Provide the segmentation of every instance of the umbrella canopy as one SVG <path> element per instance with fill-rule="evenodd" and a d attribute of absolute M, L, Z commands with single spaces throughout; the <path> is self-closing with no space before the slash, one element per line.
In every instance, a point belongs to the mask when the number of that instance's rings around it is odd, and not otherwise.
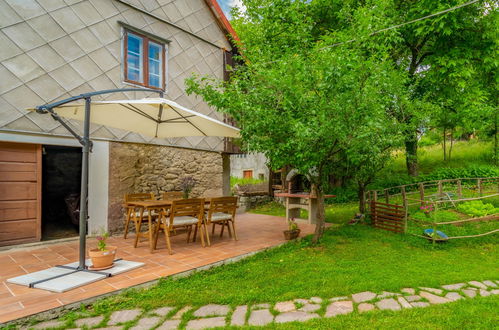
<path fill-rule="evenodd" d="M 147 98 L 134 100 L 92 101 L 92 112 L 89 120 L 94 123 L 139 133 L 150 136 L 161 138 L 195 136 L 239 137 L 239 129 L 207 116 L 184 107 L 171 100 L 160 98 Z M 52 108 L 58 115 L 65 118 L 85 121 L 85 103 L 68 103 Z"/>

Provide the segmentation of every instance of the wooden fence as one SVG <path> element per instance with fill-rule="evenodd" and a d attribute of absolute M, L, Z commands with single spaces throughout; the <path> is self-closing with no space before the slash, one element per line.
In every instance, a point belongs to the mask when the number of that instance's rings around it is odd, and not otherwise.
<path fill-rule="evenodd" d="M 405 208 L 403 206 L 385 203 L 377 202 L 373 200 L 371 203 L 371 216 L 373 221 L 373 225 L 378 228 L 386 230 L 400 233 L 404 233 L 406 230 L 407 219 L 406 212 Z"/>

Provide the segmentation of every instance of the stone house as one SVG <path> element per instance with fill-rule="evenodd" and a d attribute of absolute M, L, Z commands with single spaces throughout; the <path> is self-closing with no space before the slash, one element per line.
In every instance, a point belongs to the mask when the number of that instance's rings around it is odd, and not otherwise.
<path fill-rule="evenodd" d="M 68 132 L 49 116 L 29 112 L 24 109 L 88 92 L 99 90 L 141 86 L 163 90 L 165 97 L 186 107 L 221 120 L 225 119 L 199 98 L 185 94 L 184 80 L 193 73 L 221 78 L 227 78 L 226 65 L 236 50 L 231 41 L 237 36 L 215 0 L 0 0 L 0 246 L 78 235 L 65 206 L 80 189 L 81 147 Z M 103 229 L 118 233 L 123 227 L 122 201 L 124 193 L 139 192 L 153 192 L 158 196 L 162 191 L 178 190 L 180 181 L 186 174 L 198 180 L 192 194 L 200 196 L 229 194 L 229 163 L 230 143 L 226 139 L 211 137 L 158 139 L 104 126 L 91 125 L 91 137 L 94 143 L 90 159 L 89 198 L 89 234 Z M 140 98 L 149 96 L 145 92 L 107 94 L 104 99 Z M 81 132 L 81 122 L 68 120 L 71 126 Z"/>

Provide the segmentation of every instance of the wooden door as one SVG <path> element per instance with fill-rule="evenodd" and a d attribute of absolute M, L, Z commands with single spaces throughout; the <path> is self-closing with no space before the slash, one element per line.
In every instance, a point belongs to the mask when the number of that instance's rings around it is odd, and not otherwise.
<path fill-rule="evenodd" d="M 251 170 L 243 170 L 243 178 L 252 179 L 253 177 L 253 171 Z"/>
<path fill-rule="evenodd" d="M 5 142 L 0 142 L 0 246 L 2 246 L 39 241 L 41 238 L 41 183 L 42 149 L 42 145 Z"/>

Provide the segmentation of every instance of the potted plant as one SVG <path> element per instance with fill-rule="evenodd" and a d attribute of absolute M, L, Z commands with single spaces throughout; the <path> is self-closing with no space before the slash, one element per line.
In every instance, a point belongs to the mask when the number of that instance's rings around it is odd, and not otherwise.
<path fill-rule="evenodd" d="M 184 199 L 188 199 L 191 192 L 196 183 L 195 179 L 192 177 L 188 176 L 183 178 L 180 184 L 181 189 L 183 192 L 183 197 Z"/>
<path fill-rule="evenodd" d="M 92 267 L 89 269 L 96 270 L 100 270 L 110 268 L 113 266 L 116 255 L 117 246 L 108 246 L 106 242 L 109 235 L 106 231 L 103 234 L 97 237 L 97 248 L 91 249 L 89 251 L 89 255 L 91 259 L 92 263 Z"/>
<path fill-rule="evenodd" d="M 285 239 L 288 240 L 296 239 L 299 235 L 301 231 L 298 226 L 294 218 L 292 218 L 288 220 L 288 230 L 283 231 Z"/>

